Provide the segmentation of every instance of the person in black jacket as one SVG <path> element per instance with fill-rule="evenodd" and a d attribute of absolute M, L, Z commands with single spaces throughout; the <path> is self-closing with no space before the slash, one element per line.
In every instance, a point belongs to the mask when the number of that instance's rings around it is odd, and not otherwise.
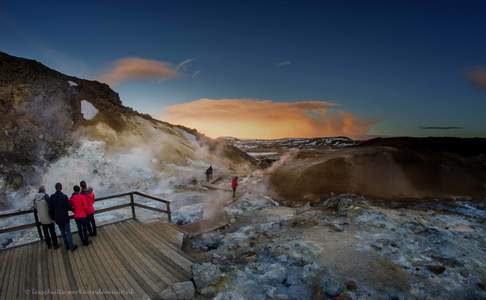
<path fill-rule="evenodd" d="M 208 181 L 212 180 L 213 174 L 213 169 L 211 164 L 208 169 L 207 169 L 205 173 L 206 175 L 207 182 L 210 182 Z"/>
<path fill-rule="evenodd" d="M 72 235 L 70 225 L 70 221 L 69 212 L 72 208 L 68 197 L 62 191 L 62 187 L 61 183 L 56 183 L 55 188 L 56 192 L 50 196 L 49 202 L 49 206 L 50 214 L 58 226 L 62 236 L 66 250 L 70 250 L 73 251 L 77 249 L 77 245 L 73 243 Z"/>

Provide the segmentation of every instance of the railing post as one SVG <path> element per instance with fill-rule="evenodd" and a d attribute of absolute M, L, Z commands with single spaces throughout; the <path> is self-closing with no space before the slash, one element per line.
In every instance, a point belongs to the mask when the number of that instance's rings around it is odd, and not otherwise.
<path fill-rule="evenodd" d="M 44 240 L 44 237 L 42 232 L 40 223 L 37 212 L 37 209 L 34 209 L 34 212 L 33 212 L 36 225 L 38 233 L 40 240 Z"/>
<path fill-rule="evenodd" d="M 167 211 L 168 217 L 168 222 L 171 223 L 171 215 L 170 202 L 166 202 Z"/>
<path fill-rule="evenodd" d="M 135 219 L 136 219 L 135 208 L 134 198 L 133 193 L 130 193 L 130 201 L 132 212 L 132 218 Z"/>

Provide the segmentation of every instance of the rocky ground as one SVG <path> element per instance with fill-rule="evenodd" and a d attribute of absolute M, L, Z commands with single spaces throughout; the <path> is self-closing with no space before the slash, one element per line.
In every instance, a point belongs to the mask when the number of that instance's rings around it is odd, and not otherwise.
<path fill-rule="evenodd" d="M 486 214 L 484 204 L 467 202 L 414 204 L 399 208 L 352 195 L 342 195 L 321 199 L 320 203 L 293 208 L 280 206 L 260 188 L 250 189 L 249 185 L 259 186 L 263 184 L 259 178 L 248 177 L 246 187 L 237 201 L 224 207 L 231 221 L 227 227 L 192 238 L 187 241 L 186 250 L 200 262 L 194 266 L 193 274 L 198 296 L 202 299 L 438 299 L 484 299 L 486 295 Z"/>

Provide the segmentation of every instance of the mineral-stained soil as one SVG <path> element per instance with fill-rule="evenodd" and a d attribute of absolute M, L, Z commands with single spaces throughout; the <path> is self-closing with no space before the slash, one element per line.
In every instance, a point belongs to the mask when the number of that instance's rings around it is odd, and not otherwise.
<path fill-rule="evenodd" d="M 481 206 L 467 202 L 456 201 L 436 208 L 437 202 L 398 208 L 389 207 L 386 201 L 376 202 L 356 195 L 340 195 L 324 199 L 319 203 L 294 208 L 276 205 L 266 194 L 249 190 L 225 209 L 233 222 L 226 228 L 190 239 L 187 248 L 199 260 L 206 260 L 206 269 L 220 272 L 213 281 L 197 288 L 203 299 L 319 299 L 484 299 L 486 292 L 484 288 L 486 277 L 486 245 L 484 240 L 486 212 Z"/>

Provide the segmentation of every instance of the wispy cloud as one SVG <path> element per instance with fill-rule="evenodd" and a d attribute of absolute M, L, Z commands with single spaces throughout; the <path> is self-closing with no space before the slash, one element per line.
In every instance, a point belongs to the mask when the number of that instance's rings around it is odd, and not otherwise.
<path fill-rule="evenodd" d="M 200 99 L 191 102 L 173 105 L 166 108 L 158 117 L 163 120 L 195 128 L 211 137 L 226 136 L 232 136 L 242 138 L 269 138 L 330 136 L 343 135 L 353 137 L 362 137 L 367 135 L 371 126 L 377 123 L 376 119 L 360 118 L 339 108 L 339 106 L 331 102 L 323 101 L 276 102 L 269 100 L 245 99 Z"/>
<path fill-rule="evenodd" d="M 197 70 L 193 72 L 192 77 L 193 78 L 194 78 L 198 77 L 201 73 L 201 71 L 199 70 Z"/>
<path fill-rule="evenodd" d="M 178 68 L 166 62 L 133 57 L 129 57 L 115 61 L 110 69 L 105 72 L 98 77 L 98 80 L 106 83 L 110 85 L 116 85 L 122 82 L 133 80 L 166 80 L 176 78 L 178 75 Z"/>
<path fill-rule="evenodd" d="M 291 65 L 291 61 L 285 60 L 287 61 L 283 61 L 276 63 L 277 68 L 278 67 L 282 67 L 284 66 Z"/>
<path fill-rule="evenodd" d="M 463 127 L 457 126 L 421 126 L 418 128 L 425 130 L 454 130 L 463 129 Z"/>
<path fill-rule="evenodd" d="M 195 59 L 193 58 L 189 58 L 191 59 L 187 59 L 178 64 L 177 63 L 176 70 L 180 71 L 178 70 L 184 70 L 182 71 L 186 70 L 186 69 Z"/>
<path fill-rule="evenodd" d="M 474 68 L 468 69 L 466 73 L 471 82 L 476 86 L 482 89 L 486 89 L 486 67 L 476 67 Z"/>

